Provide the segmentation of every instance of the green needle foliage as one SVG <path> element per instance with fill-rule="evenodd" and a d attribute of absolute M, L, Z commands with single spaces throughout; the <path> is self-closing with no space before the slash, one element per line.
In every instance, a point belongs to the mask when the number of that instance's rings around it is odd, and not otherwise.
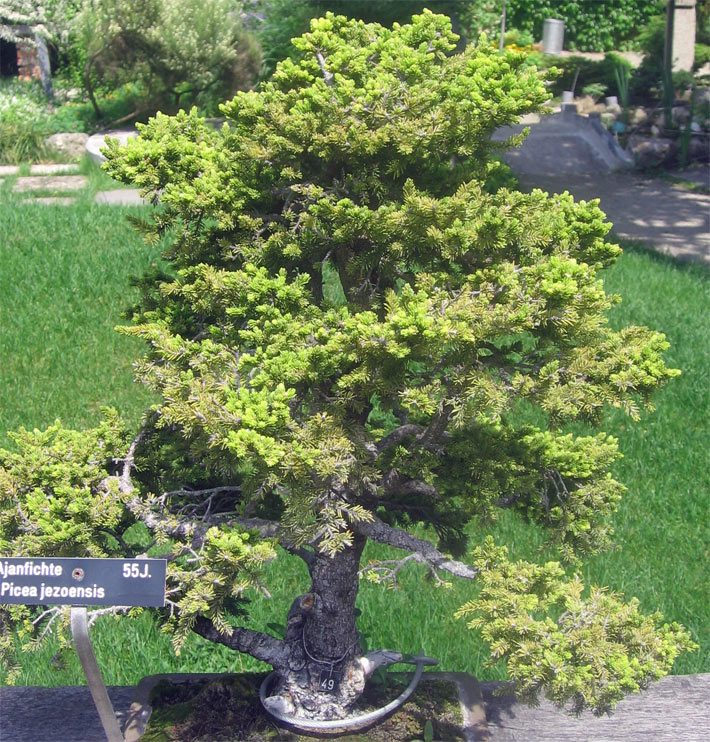
<path fill-rule="evenodd" d="M 257 516 L 278 523 L 277 538 L 293 549 L 309 546 L 329 556 L 353 547 L 354 535 L 376 525 L 386 535 L 417 525 L 433 526 L 441 552 L 466 554 L 466 523 L 491 519 L 503 508 L 544 527 L 566 563 L 610 546 L 610 521 L 624 490 L 609 472 L 619 455 L 615 438 L 584 430 L 614 406 L 636 419 L 658 385 L 678 374 L 661 358 L 668 345 L 661 334 L 642 327 L 611 328 L 606 315 L 618 298 L 606 295 L 598 273 L 621 253 L 605 239 L 610 227 L 596 202 L 576 203 L 569 195 L 523 194 L 498 185 L 506 180 L 490 137 L 495 129 L 539 108 L 547 97 L 542 78 L 518 53 L 499 54 L 485 39 L 458 54 L 449 19 L 426 12 L 391 30 L 329 14 L 294 42 L 298 55 L 283 62 L 260 91 L 243 93 L 222 107 L 228 123 L 217 132 L 194 112 L 154 118 L 126 149 L 110 143 L 108 172 L 161 202 L 151 221 L 139 225 L 148 240 L 170 237 L 171 273 L 146 276 L 129 332 L 149 345 L 138 374 L 158 396 L 137 451 L 133 496 L 142 493 L 144 504 L 129 511 L 174 544 L 171 584 L 177 644 L 201 614 L 225 632 L 248 591 L 260 585 L 260 565 L 272 555 L 271 544 L 212 516 L 213 496 L 221 486 L 230 502 L 220 519 Z M 685 631 L 595 588 L 584 599 L 581 584 L 556 565 L 509 564 L 504 550 L 489 545 L 473 553 L 482 592 L 462 609 L 511 669 L 526 697 L 546 688 L 554 698 L 601 710 L 670 669 L 677 653 L 692 646 Z M 115 474 L 108 456 L 94 459 L 102 480 Z M 9 491 L 2 507 L 12 509 L 17 498 Z M 56 482 L 42 490 L 51 500 Z"/>
<path fill-rule="evenodd" d="M 508 561 L 506 547 L 496 547 L 489 537 L 483 547 L 474 549 L 474 563 L 480 568 L 481 591 L 478 599 L 465 604 L 457 613 L 458 617 L 474 616 L 467 625 L 479 630 L 490 645 L 492 659 L 505 658 L 508 671 L 521 697 L 534 702 L 541 688 L 545 688 L 549 697 L 560 705 L 572 700 L 579 711 L 587 706 L 601 711 L 613 706 L 623 694 L 637 691 L 664 675 L 663 666 L 675 660 L 679 652 L 692 646 L 686 631 L 678 624 L 663 624 L 661 614 L 643 615 L 635 598 L 625 604 L 619 596 L 599 588 L 592 588 L 588 597 L 582 597 L 584 587 L 578 578 L 568 579 L 558 563 L 550 562 L 543 565 Z M 554 620 L 548 615 L 551 610 L 559 616 Z"/>

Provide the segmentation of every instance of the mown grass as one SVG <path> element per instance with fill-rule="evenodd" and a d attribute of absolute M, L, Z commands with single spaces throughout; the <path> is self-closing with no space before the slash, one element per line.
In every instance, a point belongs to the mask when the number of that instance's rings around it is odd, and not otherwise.
<path fill-rule="evenodd" d="M 57 417 L 74 426 L 96 421 L 100 406 L 117 406 L 129 421 L 135 422 L 149 399 L 144 389 L 132 384 L 132 365 L 141 344 L 114 332 L 122 310 L 129 302 L 129 277 L 141 274 L 158 255 L 159 249 L 147 249 L 133 232 L 125 217 L 129 210 L 96 206 L 87 201 L 73 207 L 25 205 L 17 198 L 0 205 L 0 401 L 0 443 L 7 443 L 6 431 L 22 426 L 45 426 Z"/>
<path fill-rule="evenodd" d="M 647 324 L 665 332 L 672 345 L 667 358 L 684 372 L 656 396 L 657 412 L 644 415 L 639 424 L 612 413 L 605 428 L 620 438 L 624 456 L 615 473 L 629 488 L 616 519 L 618 550 L 594 559 L 585 568 L 586 579 L 638 597 L 646 610 L 660 609 L 668 619 L 684 622 L 702 645 L 701 650 L 678 660 L 676 673 L 708 671 L 708 601 L 706 573 L 708 506 L 708 273 L 699 267 L 687 266 L 632 248 L 604 277 L 609 291 L 624 294 L 625 301 L 613 311 L 613 322 Z M 100 405 L 113 404 L 134 424 L 148 400 L 146 392 L 131 382 L 131 362 L 141 348 L 112 330 L 129 298 L 128 278 L 157 258 L 157 250 L 145 248 L 131 231 L 121 210 L 89 206 L 62 208 L 0 204 L 0 349 L 3 361 L 0 373 L 0 429 L 45 425 L 58 417 L 75 426 L 95 422 Z M 503 668 L 485 668 L 486 649 L 452 614 L 472 593 L 473 585 L 458 583 L 449 590 L 435 588 L 420 569 L 413 567 L 402 574 L 398 592 L 364 583 L 359 596 L 359 625 L 370 647 L 384 647 L 438 656 L 444 669 L 469 671 L 483 678 L 503 678 Z M 99 661 L 108 684 L 133 684 L 146 674 L 262 669 L 258 662 L 192 636 L 178 658 L 148 613 L 137 618 L 101 619 L 92 631 Z M 257 628 L 283 623 L 292 598 L 307 588 L 306 572 L 299 560 L 284 554 L 266 572 L 272 599 L 254 598 L 248 625 Z M 37 653 L 18 656 L 22 669 L 19 683 L 52 686 L 84 682 L 77 660 L 71 653 L 55 658 L 56 647 L 48 646 Z M 514 557 L 538 558 L 541 534 L 506 515 L 493 528 L 494 536 L 510 544 Z M 394 552 L 371 544 L 364 558 L 386 558 Z M 485 531 L 474 526 L 470 531 L 475 542 Z"/>

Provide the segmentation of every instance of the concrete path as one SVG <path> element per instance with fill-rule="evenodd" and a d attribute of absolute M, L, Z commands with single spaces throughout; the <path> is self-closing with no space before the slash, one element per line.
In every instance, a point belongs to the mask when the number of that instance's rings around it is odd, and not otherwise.
<path fill-rule="evenodd" d="M 3 178 L 12 179 L 11 188 L 15 193 L 26 193 L 28 197 L 22 203 L 49 206 L 63 206 L 75 204 L 83 191 L 89 184 L 89 180 L 86 176 L 78 174 L 79 165 L 70 163 L 62 164 L 30 165 L 29 175 L 20 176 L 20 166 L 0 165 L 0 184 Z M 114 206 L 146 206 L 149 202 L 142 198 L 138 189 L 119 188 L 114 190 L 97 192 L 93 199 L 96 204 Z M 52 192 L 53 196 L 36 196 L 35 192 Z"/>
<path fill-rule="evenodd" d="M 645 178 L 637 173 L 617 173 L 573 175 L 568 173 L 563 176 L 523 173 L 519 175 L 522 190 L 531 190 L 536 187 L 551 193 L 569 192 L 579 199 L 599 198 L 603 209 L 612 223 L 614 233 L 620 237 L 641 241 L 663 254 L 669 255 L 679 260 L 697 261 L 710 267 L 710 196 L 690 190 L 661 179 Z"/>
<path fill-rule="evenodd" d="M 690 189 L 668 179 L 654 178 L 625 169 L 620 159 L 616 164 L 610 154 L 608 137 L 595 139 L 585 118 L 571 114 L 551 116 L 531 125 L 529 135 L 520 148 L 507 151 L 503 156 L 519 178 L 522 190 L 531 190 L 536 187 L 551 193 L 569 192 L 579 199 L 599 198 L 617 236 L 646 243 L 657 251 L 680 260 L 696 261 L 710 266 L 710 195 Z M 710 168 L 706 165 L 699 165 L 676 175 L 702 185 L 710 178 Z M 495 139 L 502 139 L 522 127 L 509 127 L 496 133 Z"/>
<path fill-rule="evenodd" d="M 36 176 L 17 177 L 13 187 L 14 192 L 37 191 L 55 191 L 59 192 L 68 191 L 75 191 L 84 189 L 88 183 L 86 176 L 78 175 L 40 175 Z"/>
<path fill-rule="evenodd" d="M 28 166 L 30 175 L 49 175 L 77 173 L 80 167 L 74 163 L 57 163 L 53 164 L 36 164 Z M 8 177 L 17 176 L 20 171 L 20 166 L 16 165 L 0 165 L 0 177 Z"/>

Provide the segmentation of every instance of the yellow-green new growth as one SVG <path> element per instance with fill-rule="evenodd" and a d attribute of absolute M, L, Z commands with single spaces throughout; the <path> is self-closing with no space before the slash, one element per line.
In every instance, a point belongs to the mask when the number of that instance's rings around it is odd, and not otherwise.
<path fill-rule="evenodd" d="M 484 545 L 474 550 L 474 563 L 479 569 L 480 595 L 457 611 L 458 618 L 467 618 L 469 627 L 480 631 L 491 647 L 491 663 L 503 659 L 521 697 L 533 703 L 543 690 L 556 703 L 563 704 L 570 701 L 578 708 L 590 707 L 599 713 L 608 711 L 627 693 L 638 691 L 669 672 L 679 653 L 697 648 L 687 631 L 676 623 L 663 623 L 660 614 L 643 615 L 635 598 L 625 604 L 617 594 L 593 586 L 583 598 L 584 587 L 578 577 L 568 578 L 557 563 L 551 562 L 541 565 L 509 560 L 506 547 L 496 547 L 490 537 Z"/>
<path fill-rule="evenodd" d="M 620 254 L 597 202 L 575 202 L 569 194 L 521 193 L 511 188 L 490 135 L 543 103 L 548 96 L 541 76 L 517 53 L 500 54 L 485 40 L 458 53 L 449 19 L 426 12 L 390 30 L 329 14 L 294 44 L 298 51 L 257 91 L 239 94 L 222 108 L 228 121 L 216 131 L 194 112 L 155 117 L 125 149 L 110 143 L 108 171 L 160 204 L 142 230 L 148 239 L 167 238 L 169 271 L 145 276 L 130 332 L 148 343 L 137 373 L 158 398 L 133 444 L 112 465 L 98 459 L 91 477 L 124 505 L 126 525 L 137 523 L 171 549 L 170 605 L 164 616 L 180 643 L 189 630 L 270 663 L 279 673 L 276 704 L 306 718 L 344 717 L 362 692 L 365 670 L 354 616 L 361 557 L 367 539 L 407 551 L 442 584 L 454 577 L 482 582 L 481 599 L 461 610 L 479 612 L 475 623 L 527 695 L 543 687 L 554 697 L 601 709 L 668 670 L 677 653 L 691 646 L 684 631 L 596 589 L 583 599 L 579 582 L 564 579 L 560 565 L 510 565 L 488 545 L 470 565 L 456 559 L 467 552 L 468 524 L 506 509 L 542 527 L 566 561 L 573 562 L 611 545 L 611 518 L 624 489 L 609 473 L 618 454 L 616 441 L 602 432 L 581 435 L 578 424 L 597 425 L 610 406 L 636 416 L 658 386 L 678 373 L 664 364 L 665 338 L 643 327 L 611 328 L 606 314 L 618 298 L 607 296 L 599 272 Z M 240 626 L 248 591 L 261 588 L 260 568 L 277 543 L 307 563 L 310 591 L 294 599 L 282 638 Z M 344 681 L 327 699 L 317 688 L 322 667 L 313 658 L 341 658 Z M 362 576 L 392 585 L 400 564 L 368 565 Z M 6 486 L 0 521 L 15 523 L 16 485 Z M 82 513 L 67 512 L 67 523 L 52 529 L 64 533 Z M 557 621 L 542 615 L 549 607 L 564 612 Z M 437 543 L 413 535 L 434 532 Z"/>

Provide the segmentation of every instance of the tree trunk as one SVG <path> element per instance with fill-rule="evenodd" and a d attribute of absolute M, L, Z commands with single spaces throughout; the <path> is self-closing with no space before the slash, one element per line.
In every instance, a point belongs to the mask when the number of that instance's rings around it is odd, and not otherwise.
<path fill-rule="evenodd" d="M 93 108 L 97 121 L 100 121 L 103 115 L 98 103 L 95 93 L 93 83 L 91 77 L 91 72 L 94 61 L 93 56 L 84 64 L 83 74 L 84 86 Z"/>
<path fill-rule="evenodd" d="M 345 717 L 364 689 L 365 673 L 360 662 L 361 650 L 355 619 L 355 602 L 359 585 L 358 571 L 365 538 L 355 535 L 353 544 L 331 557 L 316 552 L 310 561 L 311 591 L 295 600 L 289 613 L 285 641 L 288 647 L 288 667 L 280 671 L 281 676 L 267 703 L 281 713 L 308 719 L 330 720 Z"/>

